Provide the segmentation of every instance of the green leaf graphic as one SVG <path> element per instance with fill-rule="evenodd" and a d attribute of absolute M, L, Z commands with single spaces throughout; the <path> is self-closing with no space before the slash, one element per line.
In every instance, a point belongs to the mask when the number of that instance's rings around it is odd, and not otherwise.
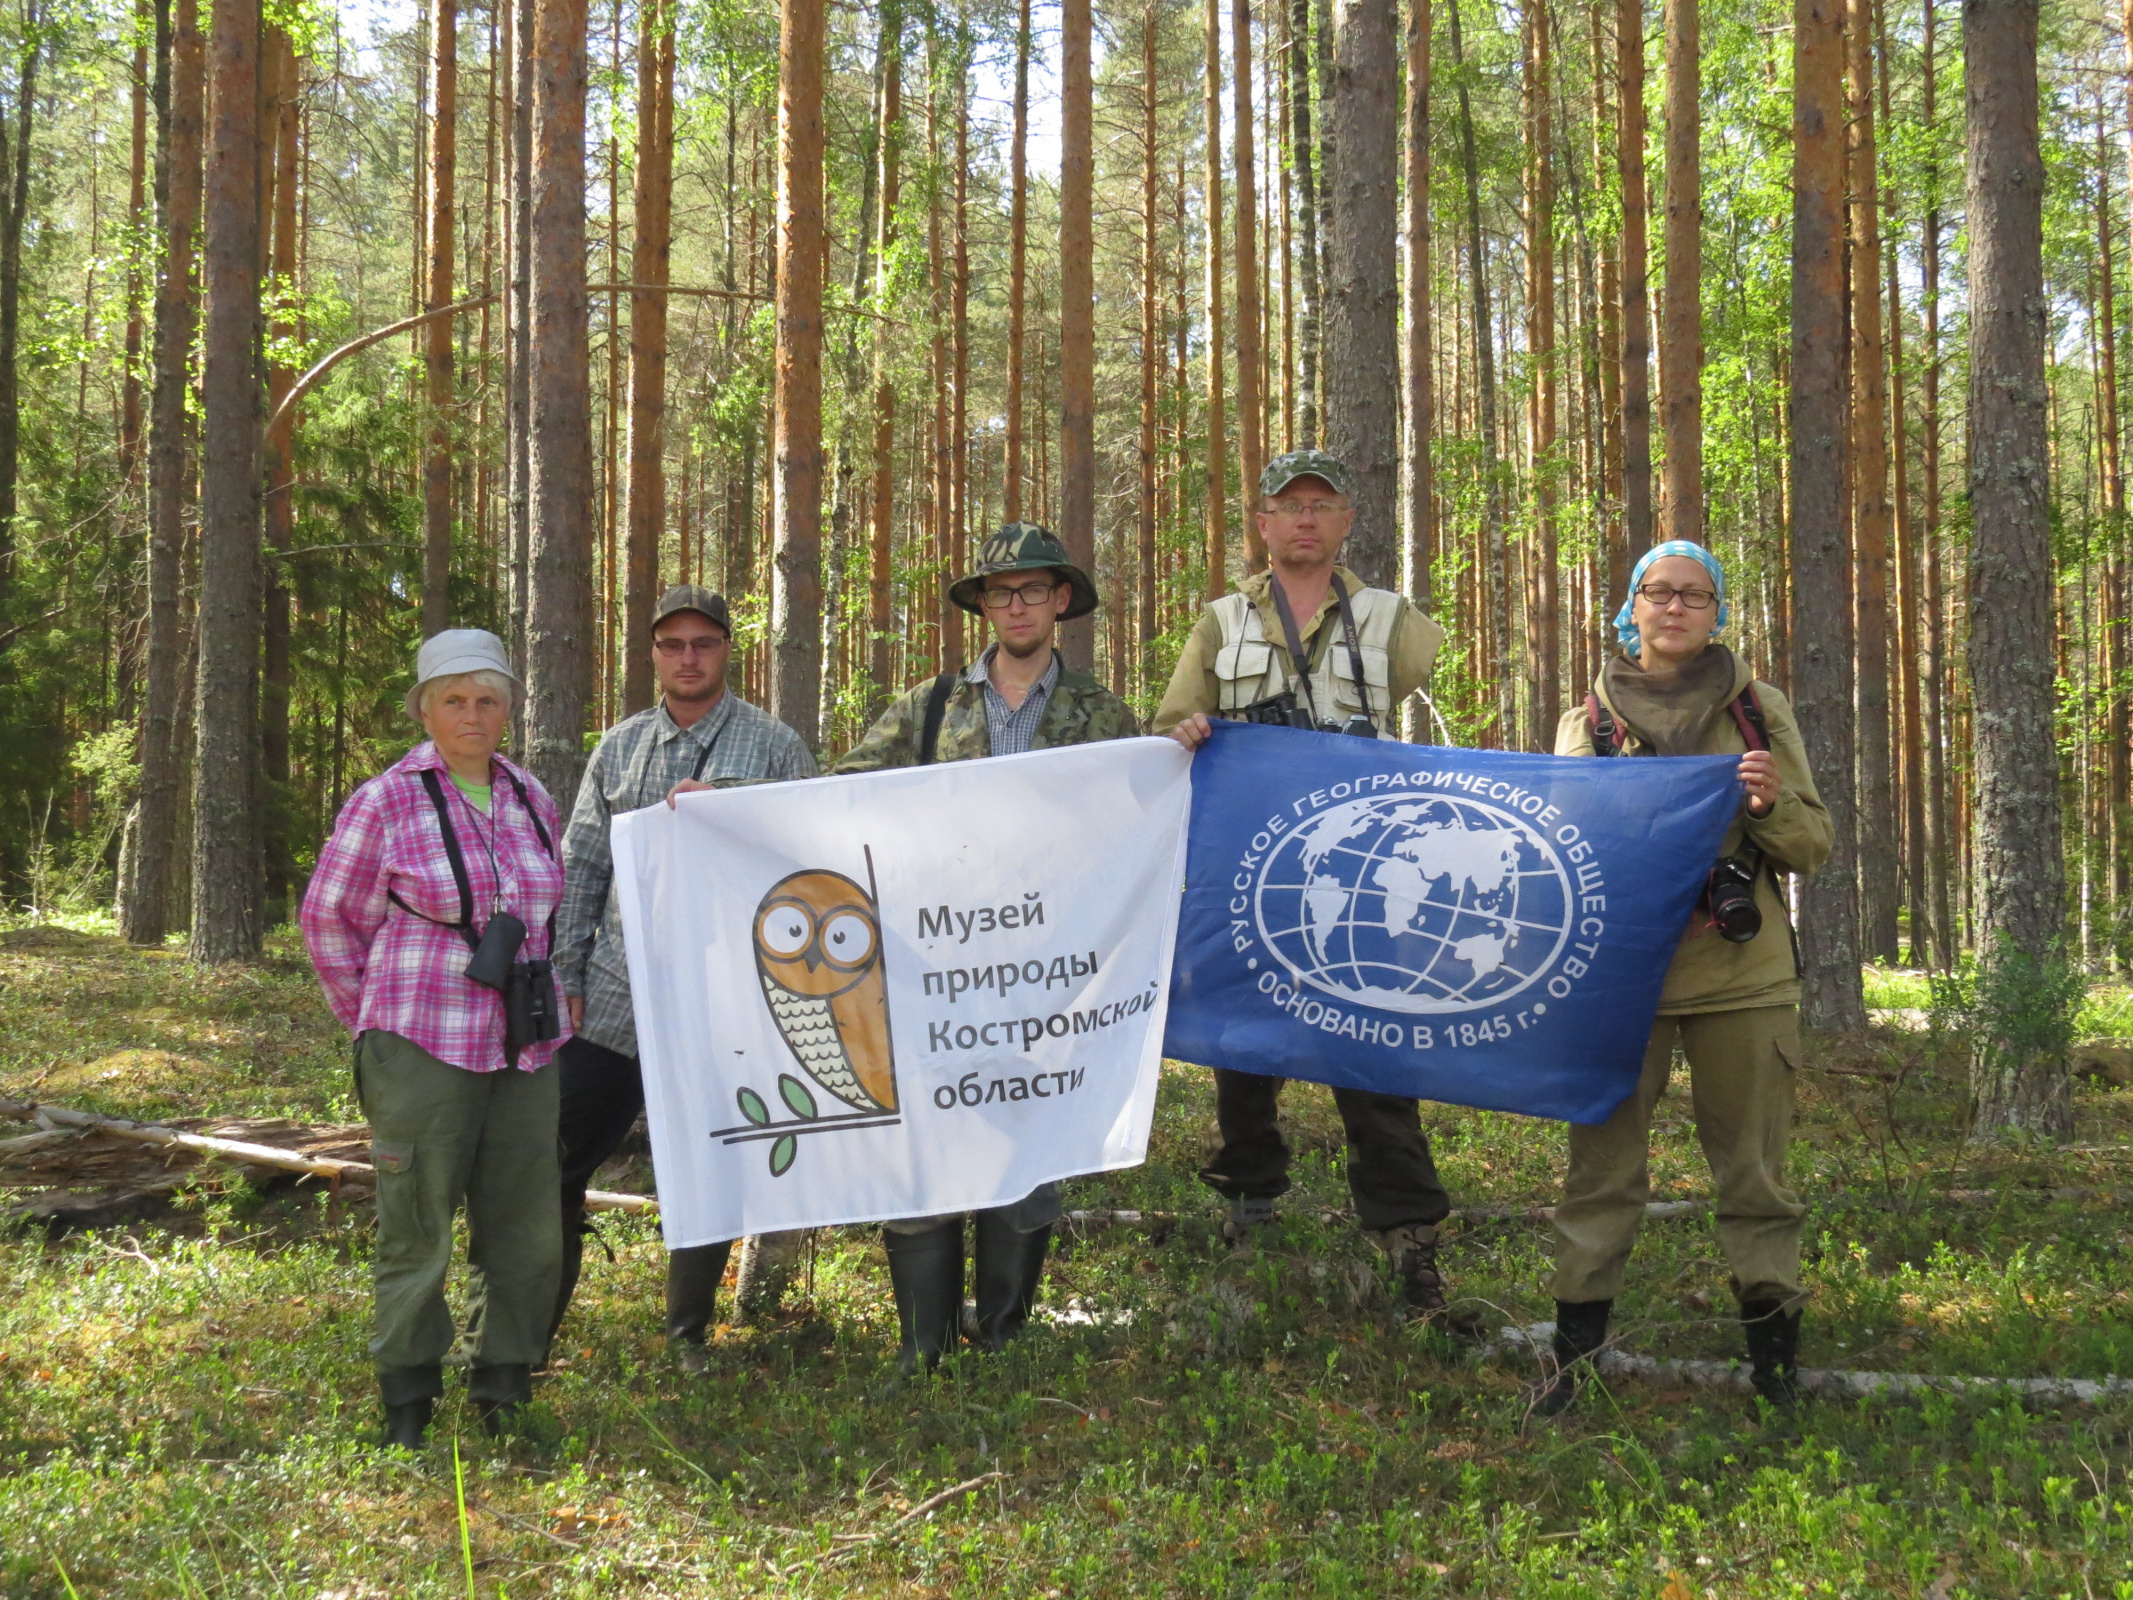
<path fill-rule="evenodd" d="M 818 1117 L 817 1103 L 808 1089 L 792 1076 L 780 1073 L 778 1082 L 780 1094 L 785 1103 L 799 1117 L 810 1119 Z"/>
<path fill-rule="evenodd" d="M 785 1135 L 774 1142 L 770 1156 L 770 1172 L 773 1177 L 782 1176 L 793 1164 L 797 1151 L 797 1139 L 791 1135 Z"/>
<path fill-rule="evenodd" d="M 751 1088 L 743 1086 L 737 1092 L 737 1100 L 741 1113 L 748 1122 L 760 1126 L 768 1126 L 771 1120 L 767 1106 L 759 1094 Z"/>

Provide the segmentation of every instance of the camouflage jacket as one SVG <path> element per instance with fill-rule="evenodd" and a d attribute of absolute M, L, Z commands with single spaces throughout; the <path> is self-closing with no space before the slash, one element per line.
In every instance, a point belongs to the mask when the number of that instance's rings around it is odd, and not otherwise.
<path fill-rule="evenodd" d="M 1092 678 L 1063 666 L 1030 747 L 1044 749 L 1136 736 L 1140 731 L 1132 709 Z M 934 682 L 930 677 L 904 693 L 879 717 L 860 742 L 828 770 L 836 773 L 856 773 L 917 765 L 927 698 Z M 942 763 L 985 758 L 991 754 L 991 737 L 985 708 L 983 683 L 961 675 L 948 696 L 937 744 L 936 759 Z"/>

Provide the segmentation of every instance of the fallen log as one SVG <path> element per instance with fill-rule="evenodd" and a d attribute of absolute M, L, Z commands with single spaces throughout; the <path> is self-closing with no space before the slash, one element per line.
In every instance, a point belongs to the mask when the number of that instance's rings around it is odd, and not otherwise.
<path fill-rule="evenodd" d="M 139 1143 L 186 1150 L 209 1158 L 323 1177 L 333 1182 L 354 1181 L 375 1187 L 376 1169 L 371 1163 L 333 1157 L 315 1156 L 277 1146 L 191 1133 L 172 1128 L 35 1102 L 0 1098 L 0 1116 L 31 1123 L 48 1132 L 66 1129 L 90 1130 Z M 588 1191 L 585 1204 L 590 1211 L 657 1212 L 656 1198 L 603 1191 Z"/>

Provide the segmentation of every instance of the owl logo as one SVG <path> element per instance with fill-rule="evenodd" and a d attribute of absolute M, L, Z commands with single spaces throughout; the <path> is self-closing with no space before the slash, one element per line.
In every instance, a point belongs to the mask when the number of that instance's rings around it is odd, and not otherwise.
<path fill-rule="evenodd" d="M 822 868 L 791 873 L 767 890 L 754 913 L 752 945 L 765 1000 L 780 1036 L 807 1077 L 845 1109 L 824 1113 L 809 1086 L 790 1074 L 779 1074 L 778 1095 L 798 1121 L 774 1122 L 765 1098 L 749 1087 L 738 1090 L 738 1104 L 751 1129 L 740 1138 L 774 1138 L 770 1164 L 772 1176 L 782 1176 L 797 1155 L 796 1133 L 885 1124 L 896 1119 L 898 1100 L 876 894 L 843 874 Z M 873 880 L 871 850 L 867 852 L 869 883 Z"/>

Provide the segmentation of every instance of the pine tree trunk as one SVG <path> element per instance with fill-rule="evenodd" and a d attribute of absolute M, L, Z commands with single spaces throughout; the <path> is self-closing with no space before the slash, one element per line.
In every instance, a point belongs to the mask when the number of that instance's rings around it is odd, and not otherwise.
<path fill-rule="evenodd" d="M 1402 452 L 1403 591 L 1426 611 L 1432 604 L 1432 567 L 1435 557 L 1434 482 L 1431 452 L 1434 438 L 1433 333 L 1430 286 L 1431 240 L 1429 215 L 1431 40 L 1431 0 L 1408 0 L 1405 45 L 1406 102 L 1403 121 L 1404 215 L 1406 242 L 1403 319 L 1405 437 Z"/>
<path fill-rule="evenodd" d="M 1665 445 L 1665 502 L 1668 538 L 1703 542 L 1701 371 L 1704 363 L 1701 306 L 1700 51 L 1699 0 L 1669 0 L 1666 6 L 1665 257 L 1660 360 Z"/>
<path fill-rule="evenodd" d="M 1313 165 L 1311 0 L 1290 0 L 1288 73 L 1291 129 L 1290 163 L 1297 193 L 1297 244 L 1299 288 L 1296 445 L 1301 448 L 1316 447 L 1320 440 L 1318 361 L 1322 302 L 1318 234 L 1318 188 Z"/>
<path fill-rule="evenodd" d="M 775 523 L 772 611 L 773 674 L 771 709 L 813 749 L 821 743 L 822 615 L 821 500 L 823 461 L 821 412 L 824 16 L 823 0 L 785 0 L 781 8 L 779 116 L 780 212 L 777 300 Z M 666 47 L 671 67 L 671 32 Z"/>
<path fill-rule="evenodd" d="M 1922 698 L 1919 677 L 1922 566 L 1917 556 L 1918 531 L 1910 497 L 1908 435 L 1905 407 L 1902 298 L 1897 243 L 1892 239 L 1886 262 L 1889 385 L 1892 446 L 1893 512 L 1899 588 L 1897 608 L 1898 646 L 1893 674 L 1900 690 L 1901 803 L 1905 898 L 1909 908 L 1911 966 L 1924 967 L 1928 961 L 1923 763 Z M 1885 4 L 1875 0 L 1879 107 L 1882 127 L 1891 127 L 1890 63 Z M 1897 192 L 1892 180 L 1883 194 L 1883 214 L 1894 234 L 1898 218 Z"/>
<path fill-rule="evenodd" d="M 667 295 L 657 292 L 630 296 L 630 384 L 628 426 L 628 489 L 623 642 L 624 672 L 623 712 L 630 715 L 654 704 L 655 690 L 647 641 L 657 597 L 666 494 L 664 472 L 667 335 Z M 664 4 L 648 3 L 639 16 L 637 138 L 631 283 L 663 287 L 670 279 L 675 48 L 673 12 Z"/>
<path fill-rule="evenodd" d="M 1625 355 L 1619 266 L 1620 234 L 1603 242 L 1598 251 L 1598 373 L 1601 435 L 1600 536 L 1604 559 L 1599 570 L 1606 583 L 1602 611 L 1618 603 L 1626 591 L 1629 568 L 1623 511 L 1624 410 L 1623 377 Z M 1608 57 L 1603 16 L 1608 0 L 1591 0 L 1588 25 L 1593 107 L 1593 167 L 1596 187 L 1603 186 L 1614 116 L 1606 94 L 1611 75 L 1602 68 Z M 1602 624 L 1602 641 L 1610 635 Z"/>
<path fill-rule="evenodd" d="M 1620 279 L 1622 435 L 1622 499 L 1625 548 L 1632 560 L 1654 543 L 1650 441 L 1650 321 L 1647 228 L 1645 73 L 1642 0 L 1617 0 L 1617 159 L 1621 208 Z M 1619 598 L 1624 589 L 1615 589 L 1610 599 Z M 1626 588 L 1627 570 L 1620 581 Z"/>
<path fill-rule="evenodd" d="M 969 431 L 968 418 L 970 346 L 968 307 L 970 280 L 968 194 L 969 179 L 970 79 L 973 44 L 966 8 L 960 8 L 958 20 L 958 77 L 951 311 L 953 384 L 952 451 L 951 577 L 964 570 L 971 529 L 969 509 Z M 957 606 L 948 606 L 944 649 L 950 664 L 968 659 L 963 639 L 971 620 Z"/>
<path fill-rule="evenodd" d="M 23 239 L 30 201 L 31 142 L 43 37 L 37 0 L 24 0 L 21 16 L 15 106 L 0 116 L 0 605 L 10 596 L 14 575 L 15 520 L 17 509 L 20 412 L 19 352 Z"/>
<path fill-rule="evenodd" d="M 586 0 L 537 0 L 533 23 L 528 389 L 529 472 L 529 583 L 525 656 L 527 762 L 567 817 L 576 797 L 597 645 L 593 623 L 592 542 L 594 515 L 589 367 L 584 144 L 587 67 Z"/>
<path fill-rule="evenodd" d="M 1554 203 L 1550 21 L 1546 4 L 1528 0 L 1526 21 L 1530 52 L 1528 136 L 1527 251 L 1529 281 L 1528 336 L 1534 371 L 1534 428 L 1532 438 L 1532 468 L 1538 548 L 1535 552 L 1534 612 L 1528 629 L 1533 700 L 1532 741 L 1543 753 L 1551 751 L 1561 703 L 1560 595 L 1555 446 L 1558 420 L 1558 385 L 1555 306 Z"/>
<path fill-rule="evenodd" d="M 193 814 L 192 960 L 203 963 L 249 960 L 259 952 L 261 859 L 258 808 L 258 733 L 255 714 L 259 654 L 262 425 L 258 128 L 261 30 L 258 0 L 214 0 L 208 46 L 209 109 L 206 148 L 202 254 L 205 313 L 203 344 L 198 648 Z"/>
<path fill-rule="evenodd" d="M 1205 595 L 1210 602 L 1228 590 L 1226 551 L 1226 492 L 1224 375 L 1223 194 L 1221 151 L 1221 69 L 1219 0 L 1205 0 L 1203 101 L 1205 170 L 1203 180 L 1204 265 L 1207 458 L 1204 523 L 1206 572 Z"/>
<path fill-rule="evenodd" d="M 1027 142 L 1031 40 L 1031 0 L 1019 0 L 1012 137 L 1010 152 L 1010 248 L 1005 418 L 1003 522 L 1014 523 L 1023 518 L 1024 363 L 1026 334 Z"/>
<path fill-rule="evenodd" d="M 119 440 L 119 477 L 130 489 L 137 484 L 143 420 L 140 364 L 144 335 L 142 254 L 151 235 L 151 221 L 147 208 L 147 134 L 149 87 L 148 45 L 144 40 L 135 46 L 130 73 L 130 120 L 128 217 L 136 242 L 129 254 L 124 369 L 122 377 Z M 137 9 L 136 25 L 154 24 L 145 0 Z"/>
<path fill-rule="evenodd" d="M 1943 971 L 1952 970 L 1956 956 L 1950 889 L 1955 857 L 1947 767 L 1949 728 L 1942 699 L 1947 650 L 1945 597 L 1942 570 L 1940 412 L 1941 351 L 1939 321 L 1940 239 L 1935 0 L 1923 0 L 1921 62 L 1922 119 L 1928 141 L 1921 251 L 1921 303 L 1924 341 L 1922 385 L 1921 472 L 1924 557 L 1923 603 L 1924 655 L 1920 668 L 1924 730 L 1928 895 L 1932 962 Z"/>
<path fill-rule="evenodd" d="M 1137 689 L 1151 686 L 1155 670 L 1153 647 L 1160 628 L 1156 612 L 1156 590 L 1158 370 L 1162 325 L 1156 292 L 1159 242 L 1157 161 L 1159 133 L 1158 54 L 1159 15 L 1153 0 L 1149 0 L 1142 17 L 1142 136 L 1140 422 L 1138 454 L 1139 482 L 1137 573 Z"/>
<path fill-rule="evenodd" d="M 1257 199 L 1251 87 L 1251 0 L 1232 0 L 1232 60 L 1234 152 L 1237 225 L 1235 231 L 1238 467 L 1242 512 L 1239 525 L 1245 539 L 1247 571 L 1265 568 L 1268 556 L 1255 519 L 1261 463 L 1261 342 L 1260 287 L 1257 253 Z"/>
<path fill-rule="evenodd" d="M 130 881 L 121 901 L 121 931 L 131 944 L 160 947 L 170 927 L 182 765 L 178 739 L 182 650 L 180 622 L 188 374 L 196 315 L 192 246 L 200 208 L 203 48 L 191 0 L 156 0 L 157 53 L 153 91 L 157 124 L 154 186 L 163 244 L 163 269 L 156 292 L 148 444 L 149 508 L 145 679 L 139 750 L 141 773 L 135 842 L 129 857 Z"/>
<path fill-rule="evenodd" d="M 1825 867 L 1800 885 L 1800 959 L 1805 1020 L 1815 1027 L 1851 1032 L 1865 1028 L 1858 946 L 1852 679 L 1852 566 L 1844 481 L 1848 416 L 1844 356 L 1844 247 L 1845 156 L 1843 0 L 1795 0 L 1791 345 L 1789 375 L 1792 402 L 1793 698 L 1810 766 L 1835 823 L 1836 842 Z"/>
<path fill-rule="evenodd" d="M 1061 496 L 1059 533 L 1070 560 L 1094 574 L 1095 465 L 1094 420 L 1093 139 L 1092 21 L 1090 0 L 1063 0 L 1061 19 L 1062 166 L 1060 184 L 1060 256 Z M 1094 623 L 1086 617 L 1060 625 L 1059 644 L 1066 667 L 1085 672 L 1093 670 Z"/>
<path fill-rule="evenodd" d="M 1399 390 L 1397 219 L 1398 156 L 1396 0 L 1342 0 L 1336 12 L 1334 91 L 1329 134 L 1340 160 L 1332 181 L 1331 275 L 1327 286 L 1324 349 L 1327 370 L 1340 375 L 1326 390 L 1326 440 L 1349 470 L 1354 517 L 1342 558 L 1367 584 L 1391 587 L 1399 582 L 1398 500 Z"/>
<path fill-rule="evenodd" d="M 2042 262 L 2042 199 L 2045 175 L 2039 143 L 2038 0 L 1964 0 L 1970 332 L 1968 485 L 1972 506 L 1969 663 L 1973 691 L 1979 1030 L 1973 1058 L 1974 1137 L 2020 1132 L 2060 1139 L 2073 1131 L 2066 1049 L 2070 1026 L 2063 935 L 2064 871 L 2054 722 L 2053 595 L 2045 371 L 2047 313 Z"/>
<path fill-rule="evenodd" d="M 453 318 L 439 315 L 424 325 L 424 376 L 428 434 L 423 473 L 424 533 L 422 632 L 426 638 L 453 625 L 450 589 L 453 524 Z M 454 290 L 458 0 L 431 0 L 430 80 L 432 101 L 428 140 L 426 263 L 423 309 L 433 311 L 452 304 Z"/>
<path fill-rule="evenodd" d="M 293 543 L 295 519 L 292 420 L 286 417 L 265 436 L 265 544 L 270 556 L 263 574 L 262 692 L 260 698 L 262 773 L 265 783 L 264 895 L 269 926 L 286 919 L 288 890 L 295 871 L 289 840 L 291 760 L 290 712 L 293 687 L 291 594 L 286 560 Z M 285 347 L 296 338 L 298 247 L 298 130 L 301 84 L 292 42 L 284 28 L 271 25 L 266 31 L 275 66 L 269 126 L 263 128 L 263 147 L 273 159 L 271 269 L 276 285 L 276 312 L 270 336 Z M 296 377 L 294 369 L 282 362 L 268 367 L 268 415 L 277 411 Z"/>
<path fill-rule="evenodd" d="M 1887 383 L 1880 306 L 1881 284 L 1874 113 L 1872 0 L 1850 0 L 1847 19 L 1847 67 L 1850 129 L 1849 186 L 1851 195 L 1852 435 L 1850 467 L 1857 546 L 1856 633 L 1857 757 L 1862 957 L 1892 963 L 1896 957 L 1899 869 L 1894 828 L 1895 800 L 1891 776 L 1888 676 L 1888 577 L 1891 510 L 1888 496 Z"/>
<path fill-rule="evenodd" d="M 885 707 L 894 687 L 891 680 L 893 638 L 892 589 L 894 455 L 896 396 L 891 374 L 888 325 L 876 321 L 873 348 L 873 429 L 870 526 L 870 716 Z M 886 0 L 879 10 L 883 87 L 877 144 L 879 161 L 875 304 L 885 309 L 890 279 L 888 258 L 894 244 L 900 177 L 903 12 L 899 0 Z"/>
<path fill-rule="evenodd" d="M 527 640 L 531 617 L 532 550 L 532 440 L 531 436 L 533 135 L 535 0 L 503 0 L 509 30 L 504 59 L 512 64 L 511 115 L 508 135 L 506 313 L 507 365 L 506 427 L 506 519 L 511 579 L 509 639 L 513 662 L 523 682 L 527 674 Z M 525 696 L 519 697 L 514 714 L 513 749 L 527 750 Z"/>

